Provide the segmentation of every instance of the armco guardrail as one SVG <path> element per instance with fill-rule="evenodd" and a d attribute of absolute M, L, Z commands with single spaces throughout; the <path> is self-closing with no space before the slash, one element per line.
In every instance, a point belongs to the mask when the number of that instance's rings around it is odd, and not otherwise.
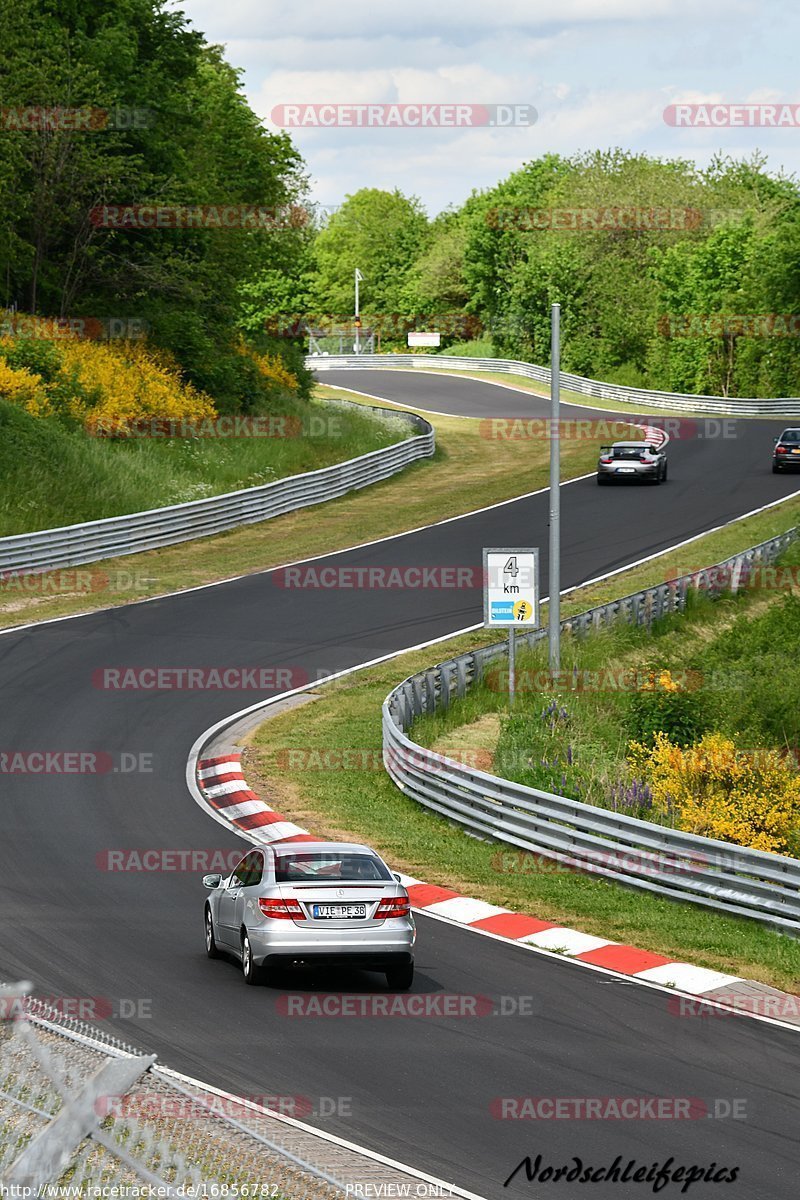
<path fill-rule="evenodd" d="M 606 383 L 563 372 L 560 377 L 562 388 L 594 398 L 681 411 L 730 415 L 800 418 L 800 398 L 777 398 L 773 399 L 725 397 L 669 393 Z M 483 371 L 516 375 L 550 386 L 550 368 L 513 360 L 476 358 L 459 356 L 420 354 L 389 354 L 381 355 L 363 354 L 343 356 L 307 356 L 305 365 L 314 370 L 329 368 L 364 368 L 387 367 L 428 369 L 432 368 Z"/>
<path fill-rule="evenodd" d="M 223 532 L 246 524 L 263 521 L 301 508 L 323 502 L 388 478 L 414 462 L 435 452 L 435 434 L 429 422 L 414 414 L 359 404 L 349 406 L 358 411 L 370 411 L 383 420 L 401 421 L 416 431 L 414 436 L 392 445 L 315 471 L 288 477 L 266 485 L 152 510 L 0 539 L 0 575 L 68 567 L 158 548 Z M 332 401 L 332 405 L 345 405 L 345 401 Z"/>
<path fill-rule="evenodd" d="M 463 697 L 472 682 L 480 678 L 487 663 L 508 653 L 506 642 L 478 649 L 408 678 L 390 693 L 383 705 L 383 756 L 386 769 L 402 792 L 435 812 L 480 835 L 547 857 L 576 870 L 591 872 L 645 890 L 719 909 L 730 915 L 746 916 L 796 934 L 800 933 L 800 860 L 755 850 L 671 829 L 498 778 L 416 745 L 407 734 L 417 716 L 447 708 L 454 697 Z M 689 587 L 696 586 L 714 594 L 740 588 L 752 566 L 772 562 L 798 535 L 794 529 L 701 572 L 633 594 L 562 621 L 562 629 L 579 635 L 621 620 L 640 625 L 684 608 Z M 518 644 L 530 646 L 546 637 L 545 629 L 518 636 Z"/>

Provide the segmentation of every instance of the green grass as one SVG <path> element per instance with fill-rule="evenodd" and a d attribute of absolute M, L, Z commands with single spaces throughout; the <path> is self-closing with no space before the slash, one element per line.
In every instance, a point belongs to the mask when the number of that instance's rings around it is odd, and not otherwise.
<path fill-rule="evenodd" d="M 658 728 L 679 744 L 691 744 L 710 731 L 720 732 L 744 749 L 770 748 L 795 754 L 800 743 L 800 671 L 794 665 L 800 652 L 800 600 L 796 594 L 754 590 L 718 600 L 694 596 L 686 614 L 655 622 L 652 631 L 621 625 L 583 639 L 564 638 L 562 650 L 562 674 L 555 688 L 549 683 L 546 644 L 518 654 L 516 704 L 509 716 L 507 661 L 488 667 L 484 678 L 445 713 L 423 716 L 414 725 L 414 740 L 431 748 L 458 731 L 475 727 L 470 748 L 480 751 L 494 773 L 522 784 L 668 825 L 675 824 L 674 813 L 656 808 L 637 785 L 627 763 L 630 740 L 650 742 Z M 674 679 L 692 684 L 675 694 L 639 692 L 633 689 L 652 670 L 671 670 Z M 800 547 L 796 543 L 783 559 L 786 573 L 800 562 Z M 502 715 L 501 722 L 483 723 L 480 737 L 476 723 L 488 714 Z M 800 839 L 799 829 L 785 852 L 795 853 Z"/>
<path fill-rule="evenodd" d="M 0 625 L 18 624 L 26 619 L 44 619 L 159 595 L 325 553 L 429 524 L 433 513 L 441 520 L 548 485 L 549 445 L 546 439 L 504 441 L 486 436 L 484 422 L 459 417 L 433 416 L 437 443 L 435 456 L 419 462 L 383 482 L 320 505 L 215 536 L 96 565 L 91 568 L 109 579 L 98 592 L 28 595 L 18 589 L 6 599 L 0 586 Z M 574 439 L 564 446 L 563 473 L 566 478 L 589 472 L 596 464 L 597 445 L 587 439 Z M 321 399 L 347 398 L 362 404 L 370 402 L 338 388 L 318 386 L 315 394 Z M 117 575 L 124 581 L 136 575 L 136 590 L 115 584 Z M 374 423 L 365 415 L 364 421 L 371 430 Z M 396 406 L 385 405 L 388 413 Z"/>
<path fill-rule="evenodd" d="M 17 592 L 6 599 L 0 590 L 0 627 L 78 613 L 197 586 L 343 548 L 429 524 L 434 511 L 441 520 L 548 486 L 548 443 L 545 438 L 503 440 L 486 436 L 485 422 L 468 418 L 434 415 L 429 417 L 436 429 L 437 455 L 411 466 L 397 476 L 341 499 L 217 536 L 93 565 L 99 574 L 108 576 L 108 583 L 98 591 L 27 595 Z M 564 616 L 668 577 L 716 561 L 800 523 L 800 500 L 798 496 L 693 540 L 681 548 L 626 572 L 624 581 L 620 573 L 561 599 Z M 571 439 L 562 444 L 562 478 L 571 478 L 594 470 L 598 445 L 589 439 Z M 343 389 L 317 385 L 316 395 L 321 398 L 347 398 L 361 404 L 371 402 Z M 123 581 L 136 574 L 136 590 L 114 583 L 118 573 Z"/>
<path fill-rule="evenodd" d="M 467 836 L 399 793 L 381 765 L 381 705 L 389 691 L 408 675 L 440 660 L 497 639 L 496 633 L 476 631 L 427 650 L 406 655 L 323 688 L 316 702 L 269 719 L 248 741 L 245 757 L 247 780 L 268 792 L 276 809 L 322 836 L 365 840 L 407 873 L 508 908 L 678 959 L 796 991 L 800 989 L 800 942 L 756 923 L 643 893 L 591 876 L 530 870 L 530 860 Z M 425 718 L 414 725 L 414 740 L 443 749 L 465 745 L 481 748 L 481 736 L 469 742 L 470 721 L 490 740 L 496 731 L 484 714 L 505 712 L 506 700 L 502 691 L 477 688 L 445 715 Z M 710 630 L 755 613 L 764 599 L 750 593 L 740 599 L 698 603 L 685 618 L 668 618 L 656 631 L 662 646 L 674 654 L 687 645 L 687 629 L 703 641 Z M 652 657 L 657 642 L 644 630 L 622 628 L 575 643 L 564 640 L 564 662 L 601 663 L 612 653 L 622 661 Z M 622 743 L 618 710 L 590 700 L 594 706 L 590 733 L 597 743 L 592 768 L 598 776 L 613 769 L 613 749 Z M 706 538 L 696 562 L 720 559 L 720 534 Z M 639 587 L 638 570 L 614 580 L 617 596 Z M 573 592 L 569 605 L 575 612 L 588 606 L 588 596 Z M 352 765 L 355 750 L 362 766 L 341 768 L 346 751 Z M 507 745 L 508 757 L 520 756 L 520 745 Z M 732 531 L 727 529 L 722 540 L 728 550 Z"/>
<path fill-rule="evenodd" d="M 499 357 L 490 338 L 455 342 L 448 347 L 437 352 L 437 354 L 463 357 L 494 358 Z"/>
<path fill-rule="evenodd" d="M 273 482 L 283 477 L 319 468 L 389 445 L 409 435 L 406 426 L 394 421 L 384 423 L 364 414 L 288 397 L 271 427 L 274 433 L 289 432 L 290 436 L 165 438 L 139 437 L 125 441 L 91 436 L 81 428 L 69 429 L 56 418 L 36 418 L 0 400 L 0 537 L 155 508 Z"/>

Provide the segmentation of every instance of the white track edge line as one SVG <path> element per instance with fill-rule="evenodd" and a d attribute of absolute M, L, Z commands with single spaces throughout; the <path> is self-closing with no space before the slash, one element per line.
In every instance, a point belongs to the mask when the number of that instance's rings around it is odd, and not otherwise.
<path fill-rule="evenodd" d="M 426 531 L 430 529 L 456 521 L 469 518 L 494 509 L 539 495 L 549 491 L 549 485 L 542 488 L 486 506 L 398 533 L 344 547 L 339 549 L 280 564 L 253 572 L 247 572 L 211 582 L 128 602 L 128 603 L 87 610 L 88 611 L 35 621 L 0 629 L 0 636 L 42 626 L 78 619 L 126 608 L 142 605 L 178 596 L 186 595 L 246 579 L 310 562 L 318 561 L 340 554 L 348 553 Z M 755 514 L 800 496 L 799 490 L 735 518 L 731 521 L 702 532 L 685 541 L 630 564 L 598 577 L 594 580 L 578 584 L 560 594 L 564 595 L 579 587 L 588 586 L 589 582 L 596 582 L 633 567 L 688 543 Z M 596 472 L 592 471 L 583 475 L 561 481 L 560 488 L 592 477 Z M 383 397 L 375 396 L 368 393 L 358 393 L 368 398 L 381 400 L 385 403 L 396 404 Z M 497 381 L 477 380 L 477 382 L 493 383 Z M 447 417 L 455 414 L 440 414 Z M 401 371 L 411 369 L 395 368 Z M 339 390 L 349 390 L 342 386 Z M 498 382 L 497 386 L 506 386 Z M 464 419 L 480 419 L 464 417 Z M 334 387 L 340 385 L 328 385 Z M 88 566 L 92 564 L 82 564 Z"/>
<path fill-rule="evenodd" d="M 633 984 L 691 1000 L 696 1004 L 710 1005 L 732 1016 L 742 1016 L 786 1029 L 797 1034 L 800 1030 L 798 1026 L 767 1015 L 737 1009 L 707 996 L 703 993 L 690 993 L 650 980 L 640 978 L 634 974 L 628 974 L 552 951 L 487 930 L 464 924 L 439 914 L 429 913 L 423 908 L 417 908 L 412 904 L 413 910 L 421 915 L 427 915 L 431 919 L 508 944 L 512 944 L 523 950 L 606 975 L 618 982 Z"/>
<path fill-rule="evenodd" d="M 424 1181 L 446 1189 L 449 1193 L 463 1197 L 467 1200 L 487 1200 L 485 1198 L 446 1182 L 375 1151 L 370 1150 L 330 1132 L 324 1131 L 281 1113 L 275 1112 L 257 1103 L 198 1080 L 157 1063 L 153 1069 L 164 1075 L 177 1079 L 227 1100 L 235 1101 L 245 1107 L 251 1107 L 257 1112 L 266 1114 L 270 1117 L 325 1141 L 355 1152 L 383 1165 L 389 1166 Z"/>

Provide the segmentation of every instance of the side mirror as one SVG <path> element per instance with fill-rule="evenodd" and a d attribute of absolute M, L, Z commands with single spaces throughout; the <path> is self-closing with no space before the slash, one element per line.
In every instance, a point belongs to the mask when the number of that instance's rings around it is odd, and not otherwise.
<path fill-rule="evenodd" d="M 402 878 L 400 874 L 392 872 L 393 876 L 398 883 L 402 884 Z"/>
<path fill-rule="evenodd" d="M 203 886 L 209 889 L 218 889 L 222 884 L 223 877 L 219 874 L 208 874 L 203 877 Z"/>
<path fill-rule="evenodd" d="M 776 445 L 777 444 L 779 440 L 779 438 L 774 436 L 773 441 Z"/>

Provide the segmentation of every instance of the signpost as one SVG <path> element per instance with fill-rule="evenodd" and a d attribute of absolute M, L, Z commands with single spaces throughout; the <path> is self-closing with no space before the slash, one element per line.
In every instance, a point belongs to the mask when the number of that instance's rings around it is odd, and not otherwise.
<path fill-rule="evenodd" d="M 549 633 L 549 666 L 551 676 L 554 680 L 560 668 L 560 416 L 560 304 L 552 304 L 551 309 L 551 400 L 549 513 L 550 517 L 549 540 L 549 597 L 548 601 Z"/>
<path fill-rule="evenodd" d="M 407 343 L 409 347 L 414 346 L 424 346 L 439 347 L 441 344 L 441 333 L 433 331 L 409 331 L 407 335 Z"/>
<path fill-rule="evenodd" d="M 354 274 L 355 292 L 355 329 L 356 333 L 355 350 L 356 355 L 360 353 L 360 330 L 361 326 L 359 296 L 359 283 L 363 280 L 363 276 L 359 269 L 355 268 Z"/>
<path fill-rule="evenodd" d="M 494 548 L 483 549 L 484 613 L 484 626 L 488 628 L 507 628 L 509 635 L 509 704 L 513 707 L 515 695 L 515 633 L 518 628 L 536 629 L 539 622 L 539 548 Z"/>

